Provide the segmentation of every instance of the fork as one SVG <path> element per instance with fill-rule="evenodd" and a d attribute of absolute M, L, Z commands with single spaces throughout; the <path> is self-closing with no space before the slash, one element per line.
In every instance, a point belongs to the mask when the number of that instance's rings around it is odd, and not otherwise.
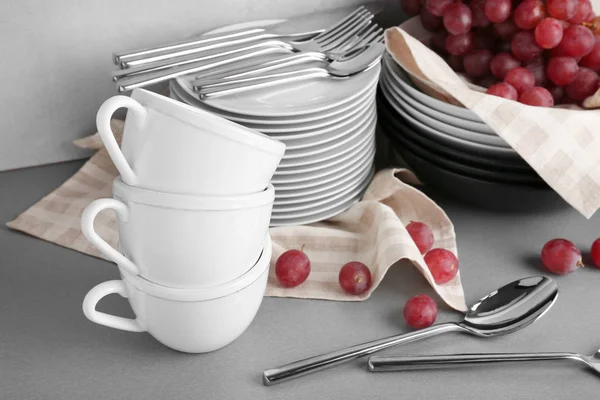
<path fill-rule="evenodd" d="M 368 367 L 371 372 L 402 371 L 450 367 L 458 365 L 474 365 L 492 363 L 499 363 L 529 361 L 547 361 L 568 360 L 584 364 L 600 375 L 600 349 L 593 354 L 589 356 L 574 353 L 562 353 L 558 352 L 540 353 L 506 353 L 472 354 L 439 355 L 427 356 L 397 356 L 389 357 L 371 356 L 368 362 Z"/>
<path fill-rule="evenodd" d="M 345 79 L 371 68 L 377 64 L 380 60 L 385 48 L 380 40 L 353 52 L 349 57 L 333 61 L 322 67 L 310 67 L 298 70 L 236 79 L 230 79 L 223 82 L 208 84 L 194 87 L 201 99 L 204 99 L 237 93 L 311 79 L 320 78 L 324 78 Z"/>
<path fill-rule="evenodd" d="M 156 63 L 173 58 L 191 55 L 223 47 L 229 47 L 233 45 L 243 45 L 249 42 L 265 40 L 280 40 L 292 44 L 296 44 L 300 46 L 306 43 L 316 42 L 320 43 L 334 38 L 339 32 L 364 18 L 373 19 L 373 14 L 362 5 L 353 12 L 331 27 L 307 40 L 294 40 L 296 35 L 270 33 L 261 28 L 257 28 L 246 32 L 252 32 L 244 36 L 241 32 L 225 35 L 225 40 L 216 41 L 212 35 L 205 39 L 200 39 L 191 43 L 197 44 L 205 44 L 202 46 L 194 47 L 184 44 L 179 45 L 181 49 L 164 54 L 151 55 L 145 58 L 144 55 L 159 52 L 152 49 L 139 51 L 133 54 L 141 55 L 142 58 L 138 58 L 126 60 L 127 57 L 131 58 L 135 56 L 125 54 L 115 55 L 114 59 L 119 61 L 120 67 L 124 69 L 143 65 Z"/>
<path fill-rule="evenodd" d="M 127 70 L 115 74 L 119 92 L 126 92 L 138 87 L 142 87 L 168 80 L 183 75 L 197 73 L 247 60 L 253 61 L 248 65 L 255 66 L 265 62 L 260 57 L 269 54 L 284 54 L 304 52 L 322 53 L 332 58 L 336 57 L 336 48 L 348 48 L 349 44 L 362 43 L 365 34 L 370 36 L 372 29 L 380 29 L 376 24 L 372 24 L 369 19 L 364 19 L 353 25 L 346 26 L 342 29 L 338 29 L 334 35 L 323 38 L 318 38 L 302 43 L 291 43 L 278 40 L 271 40 L 255 44 L 247 48 L 230 50 L 222 53 L 217 53 L 183 61 L 172 67 L 159 66 L 150 70 L 144 68 L 127 73 Z M 372 14 L 368 12 L 361 15 L 365 18 L 372 18 Z"/>

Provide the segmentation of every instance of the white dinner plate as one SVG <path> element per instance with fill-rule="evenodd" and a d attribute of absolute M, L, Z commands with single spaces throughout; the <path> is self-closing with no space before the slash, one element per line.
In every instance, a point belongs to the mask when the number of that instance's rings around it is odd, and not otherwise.
<path fill-rule="evenodd" d="M 362 194 L 361 194 L 353 198 L 346 199 L 332 208 L 330 207 L 325 207 L 317 213 L 313 212 L 304 217 L 298 217 L 280 218 L 276 216 L 272 216 L 271 219 L 270 226 L 276 227 L 279 226 L 304 225 L 322 221 L 340 214 L 362 199 Z"/>

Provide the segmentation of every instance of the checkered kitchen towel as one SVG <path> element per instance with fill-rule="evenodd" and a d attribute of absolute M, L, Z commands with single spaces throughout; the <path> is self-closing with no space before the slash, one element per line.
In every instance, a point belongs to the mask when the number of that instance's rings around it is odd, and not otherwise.
<path fill-rule="evenodd" d="M 386 30 L 386 42 L 387 50 L 400 65 L 420 81 L 440 90 L 474 112 L 515 150 L 544 180 L 551 187 L 571 205 L 587 218 L 591 217 L 600 206 L 600 110 L 569 109 L 533 107 L 498 97 L 486 95 L 471 88 L 447 65 L 445 61 L 422 43 L 431 36 L 420 24 L 417 16 L 398 27 Z"/>
<path fill-rule="evenodd" d="M 409 184 L 419 183 L 409 170 L 388 170 L 379 171 L 374 178 L 363 199 L 345 212 L 324 222 L 303 226 L 270 228 L 273 241 L 273 255 L 266 296 L 308 298 L 348 301 L 364 300 L 376 289 L 388 269 L 402 259 L 409 259 L 450 307 L 462 311 L 466 310 L 464 294 L 459 275 L 445 285 L 436 285 L 419 251 L 404 227 L 412 220 L 425 222 L 432 227 L 435 237 L 435 247 L 442 247 L 457 253 L 453 226 L 443 210 L 421 192 Z M 77 146 L 98 151 L 81 169 L 61 186 L 9 223 L 9 227 L 66 247 L 98 257 L 103 257 L 86 239 L 80 231 L 80 218 L 84 209 L 89 203 L 98 198 L 111 197 L 112 183 L 118 173 L 97 134 L 77 141 Z M 311 261 L 311 274 L 302 285 L 290 289 L 280 286 L 274 274 L 274 262 L 284 250 L 303 247 Z M 350 261 L 361 261 L 370 267 L 374 283 L 369 291 L 359 296 L 347 295 L 338 285 L 338 274 L 342 265 Z M 112 245 L 117 247 L 118 239 L 117 222 L 114 213 L 103 212 L 95 220 L 96 231 Z M 123 121 L 112 120 L 113 130 L 118 138 L 122 135 Z"/>

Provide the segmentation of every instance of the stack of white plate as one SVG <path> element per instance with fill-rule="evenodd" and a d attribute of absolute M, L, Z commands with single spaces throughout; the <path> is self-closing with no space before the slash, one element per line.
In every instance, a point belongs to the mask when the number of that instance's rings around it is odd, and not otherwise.
<path fill-rule="evenodd" d="M 377 66 L 344 80 L 319 79 L 201 100 L 194 91 L 192 83 L 194 76 L 185 76 L 170 82 L 170 91 L 173 98 L 211 112 L 282 141 L 286 144 L 286 152 L 272 180 L 276 193 L 271 222 L 272 226 L 294 225 L 305 224 L 326 219 L 345 210 L 362 197 L 374 173 L 377 84 L 381 67 Z"/>
<path fill-rule="evenodd" d="M 386 53 L 383 58 L 379 102 L 379 124 L 384 134 L 389 138 L 393 158 L 401 158 L 424 181 L 455 197 L 474 205 L 497 209 L 526 209 L 544 204 L 556 204 L 557 197 L 530 166 L 497 134 L 470 110 L 435 99 L 415 88 L 404 70 Z"/>

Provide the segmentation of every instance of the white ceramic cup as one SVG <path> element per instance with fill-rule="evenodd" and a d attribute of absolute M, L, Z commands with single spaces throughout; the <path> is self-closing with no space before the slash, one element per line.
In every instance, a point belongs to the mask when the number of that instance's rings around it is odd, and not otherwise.
<path fill-rule="evenodd" d="M 98 131 L 107 150 L 125 183 L 142 188 L 170 193 L 201 195 L 233 195 L 259 192 L 266 188 L 285 151 L 285 145 L 279 141 L 210 113 L 160 95 L 141 89 L 135 89 L 130 96 L 115 96 L 107 100 L 99 109 L 96 121 Z M 120 108 L 128 108 L 120 149 L 110 126 L 110 121 L 114 112 Z"/>
<path fill-rule="evenodd" d="M 81 220 L 81 229 L 86 238 L 105 256 L 133 275 L 138 275 L 154 283 L 168 287 L 192 289 L 217 285 L 233 280 L 244 274 L 255 264 L 261 253 L 269 226 L 274 197 L 274 189 L 272 185 L 261 192 L 249 195 L 227 196 L 195 196 L 171 194 L 141 189 L 124 184 L 119 177 L 113 181 L 113 199 L 100 199 L 93 202 L 84 210 Z M 112 209 L 117 213 L 120 253 L 100 237 L 94 229 L 94 219 L 104 209 Z"/>
<path fill-rule="evenodd" d="M 121 268 L 121 279 L 103 282 L 90 290 L 83 301 L 83 312 L 90 321 L 113 328 L 127 331 L 140 332 L 146 331 L 161 343 L 175 350 L 190 353 L 202 353 L 216 350 L 230 343 L 240 336 L 252 321 L 262 301 L 267 281 L 271 255 L 271 242 L 267 234 L 263 253 L 257 263 L 244 275 L 235 280 L 219 286 L 190 291 L 163 287 L 133 276 Z M 137 318 L 132 319 L 106 314 L 96 310 L 96 305 L 101 299 L 111 294 L 118 294 L 128 299 Z"/>

